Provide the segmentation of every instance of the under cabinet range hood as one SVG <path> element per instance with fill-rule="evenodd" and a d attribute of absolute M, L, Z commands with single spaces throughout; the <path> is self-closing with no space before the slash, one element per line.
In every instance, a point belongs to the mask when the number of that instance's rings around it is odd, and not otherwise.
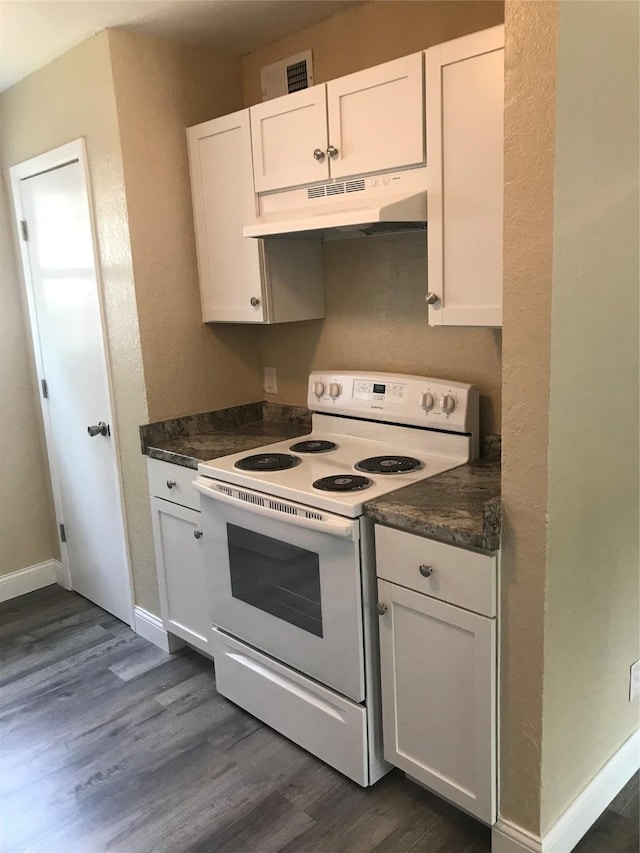
<path fill-rule="evenodd" d="M 427 212 L 426 167 L 389 174 L 367 176 L 260 196 L 260 215 L 243 229 L 244 236 L 257 238 L 276 237 L 296 237 L 326 239 L 339 239 L 422 230 L 426 228 Z"/>

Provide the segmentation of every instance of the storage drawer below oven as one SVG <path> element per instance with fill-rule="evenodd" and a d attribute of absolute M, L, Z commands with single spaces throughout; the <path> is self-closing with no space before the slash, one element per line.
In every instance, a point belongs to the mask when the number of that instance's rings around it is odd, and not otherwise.
<path fill-rule="evenodd" d="M 211 642 L 218 692 L 362 786 L 369 785 L 366 714 L 365 709 L 224 633 L 213 628 Z"/>

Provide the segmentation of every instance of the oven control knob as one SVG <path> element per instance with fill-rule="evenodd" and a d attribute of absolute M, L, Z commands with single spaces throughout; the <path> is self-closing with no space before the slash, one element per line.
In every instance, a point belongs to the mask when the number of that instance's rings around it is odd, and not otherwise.
<path fill-rule="evenodd" d="M 324 383 L 320 381 L 315 381 L 313 387 L 313 391 L 317 398 L 322 397 L 325 391 L 325 387 Z"/>
<path fill-rule="evenodd" d="M 336 383 L 330 383 L 329 389 L 329 393 L 330 397 L 334 399 L 340 396 L 341 392 L 341 388 L 340 384 Z"/>
<path fill-rule="evenodd" d="M 428 392 L 421 393 L 421 406 L 425 411 L 429 411 L 434 407 L 435 401 L 433 394 Z"/>
<path fill-rule="evenodd" d="M 440 401 L 440 407 L 445 413 L 450 414 L 455 410 L 456 406 L 456 401 L 452 395 L 444 395 Z"/>

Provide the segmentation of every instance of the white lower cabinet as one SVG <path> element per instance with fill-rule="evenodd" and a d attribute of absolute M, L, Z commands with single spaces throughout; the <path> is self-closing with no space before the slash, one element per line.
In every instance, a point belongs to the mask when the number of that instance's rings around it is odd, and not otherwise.
<path fill-rule="evenodd" d="M 204 554 L 200 511 L 151 494 L 152 522 L 163 627 L 170 633 L 184 640 L 196 648 L 209 654 L 209 640 L 211 629 L 206 586 Z M 153 489 L 155 481 L 173 482 L 187 471 L 192 478 L 195 472 L 168 463 L 149 459 L 149 479 Z"/>
<path fill-rule="evenodd" d="M 389 535 L 405 537 L 409 548 L 395 550 L 394 565 L 388 566 L 378 558 L 378 591 L 384 756 L 387 761 L 403 770 L 411 778 L 489 824 L 496 820 L 496 620 L 425 594 L 422 587 L 426 570 L 436 585 L 440 574 L 442 584 L 446 586 L 447 576 L 462 570 L 468 557 L 477 558 L 477 554 L 410 535 L 378 527 L 375 532 L 377 541 Z M 381 578 L 381 574 L 397 575 L 399 566 L 403 566 L 406 581 L 407 556 L 417 541 L 460 555 L 460 560 L 422 562 L 415 565 L 417 591 Z M 480 555 L 495 566 L 495 557 Z"/>

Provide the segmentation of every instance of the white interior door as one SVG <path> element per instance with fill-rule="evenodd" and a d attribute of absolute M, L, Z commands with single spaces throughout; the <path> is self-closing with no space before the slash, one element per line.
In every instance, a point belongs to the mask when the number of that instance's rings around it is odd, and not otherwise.
<path fill-rule="evenodd" d="M 39 378 L 46 381 L 48 396 L 43 402 L 43 412 L 58 524 L 63 524 L 66 541 L 61 542 L 62 559 L 68 570 L 70 587 L 127 623 L 132 623 L 131 589 L 124 528 L 100 303 L 99 299 L 91 217 L 82 140 L 12 168 L 14 198 L 19 219 L 26 223 L 23 231 L 22 254 Z M 101 422 L 109 426 L 108 434 L 89 435 L 88 428 Z"/>

